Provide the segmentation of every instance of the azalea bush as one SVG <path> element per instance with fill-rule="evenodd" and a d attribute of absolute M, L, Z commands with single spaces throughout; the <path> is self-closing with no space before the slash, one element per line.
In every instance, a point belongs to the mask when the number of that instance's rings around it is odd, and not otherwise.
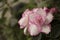
<path fill-rule="evenodd" d="M 60 0 L 0 0 L 0 40 L 60 40 Z"/>

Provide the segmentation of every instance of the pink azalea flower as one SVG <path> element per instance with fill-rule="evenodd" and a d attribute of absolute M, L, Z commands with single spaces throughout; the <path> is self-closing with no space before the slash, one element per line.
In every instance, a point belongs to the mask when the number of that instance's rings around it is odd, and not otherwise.
<path fill-rule="evenodd" d="M 31 10 L 27 9 L 24 11 L 24 13 L 22 14 L 22 18 L 18 21 L 19 24 L 21 29 L 24 29 L 24 34 L 27 34 L 27 31 L 31 36 L 35 36 L 42 32 L 46 34 L 48 34 L 51 31 L 51 25 L 50 24 L 52 21 L 53 20 L 53 13 L 55 10 L 54 8 L 52 8 L 48 10 L 48 8 L 45 7 L 44 8 L 35 8 Z M 47 11 L 48 10 L 48 11 Z"/>

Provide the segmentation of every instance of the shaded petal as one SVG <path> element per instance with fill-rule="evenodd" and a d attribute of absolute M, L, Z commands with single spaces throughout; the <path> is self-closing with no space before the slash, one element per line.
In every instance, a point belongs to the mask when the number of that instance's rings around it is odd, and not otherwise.
<path fill-rule="evenodd" d="M 50 11 L 52 13 L 56 12 L 56 8 L 51 8 Z"/>
<path fill-rule="evenodd" d="M 30 24 L 29 28 L 28 29 L 29 32 L 31 36 L 34 36 L 39 34 L 39 28 L 34 24 Z"/>
<path fill-rule="evenodd" d="M 48 34 L 51 30 L 51 26 L 49 25 L 43 25 L 42 28 L 41 32 Z"/>
<path fill-rule="evenodd" d="M 53 14 L 49 13 L 46 18 L 45 23 L 46 24 L 50 24 L 48 23 L 52 22 L 53 18 Z"/>
<path fill-rule="evenodd" d="M 50 10 L 46 7 L 42 8 L 46 11 L 47 14 Z"/>
<path fill-rule="evenodd" d="M 21 18 L 18 22 L 20 26 L 20 28 L 24 28 L 28 23 L 28 16 L 24 16 L 26 17 Z"/>

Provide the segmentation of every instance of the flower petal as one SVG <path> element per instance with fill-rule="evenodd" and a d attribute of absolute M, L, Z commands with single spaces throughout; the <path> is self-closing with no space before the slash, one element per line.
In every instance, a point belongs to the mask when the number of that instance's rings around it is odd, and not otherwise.
<path fill-rule="evenodd" d="M 41 25 L 40 26 L 44 23 L 44 20 L 43 20 L 41 15 L 37 14 L 30 14 L 29 17 L 29 21 L 37 25 Z"/>
<path fill-rule="evenodd" d="M 31 36 L 34 36 L 40 33 L 39 30 L 39 28 L 34 24 L 30 24 L 29 29 L 28 30 Z"/>
<path fill-rule="evenodd" d="M 25 27 L 24 29 L 24 33 L 26 36 L 27 32 L 28 27 Z"/>
<path fill-rule="evenodd" d="M 52 13 L 56 12 L 56 8 L 51 8 L 50 11 Z"/>
<path fill-rule="evenodd" d="M 32 11 L 36 13 L 39 9 L 38 8 L 34 8 Z"/>
<path fill-rule="evenodd" d="M 41 32 L 48 34 L 51 30 L 51 26 L 49 25 L 45 25 L 43 26 L 42 27 L 42 28 Z"/>
<path fill-rule="evenodd" d="M 30 14 L 31 12 L 33 12 L 28 9 L 26 9 L 22 15 L 22 17 L 24 17 Z"/>
<path fill-rule="evenodd" d="M 40 8 L 37 12 L 39 14 L 43 16 L 46 16 L 46 11 L 44 9 Z"/>
<path fill-rule="evenodd" d="M 20 26 L 20 28 L 24 28 L 28 23 L 28 16 L 24 16 L 26 17 L 21 18 L 18 22 Z"/>
<path fill-rule="evenodd" d="M 49 24 L 53 19 L 53 15 L 50 13 L 49 13 L 46 18 L 45 23 L 45 24 Z"/>
<path fill-rule="evenodd" d="M 45 21 L 46 13 L 46 11 L 44 9 L 40 8 L 37 12 L 40 16 L 41 15 L 43 20 Z"/>
<path fill-rule="evenodd" d="M 46 7 L 42 8 L 46 11 L 47 14 L 50 10 Z"/>

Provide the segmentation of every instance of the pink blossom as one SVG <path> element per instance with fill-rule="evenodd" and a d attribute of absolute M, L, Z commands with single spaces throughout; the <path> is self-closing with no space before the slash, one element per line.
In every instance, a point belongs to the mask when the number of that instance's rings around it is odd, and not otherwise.
<path fill-rule="evenodd" d="M 50 23 L 52 22 L 53 18 L 53 12 L 56 10 L 54 8 L 50 9 L 48 10 L 50 11 L 46 11 L 49 9 L 45 7 L 43 8 L 35 8 L 31 10 L 27 9 L 26 9 L 22 15 L 22 17 L 18 22 L 20 26 L 21 30 L 23 27 L 25 36 L 27 33 L 28 32 L 31 36 L 35 36 L 42 32 L 46 34 L 47 34 L 51 31 L 51 27 Z"/>

